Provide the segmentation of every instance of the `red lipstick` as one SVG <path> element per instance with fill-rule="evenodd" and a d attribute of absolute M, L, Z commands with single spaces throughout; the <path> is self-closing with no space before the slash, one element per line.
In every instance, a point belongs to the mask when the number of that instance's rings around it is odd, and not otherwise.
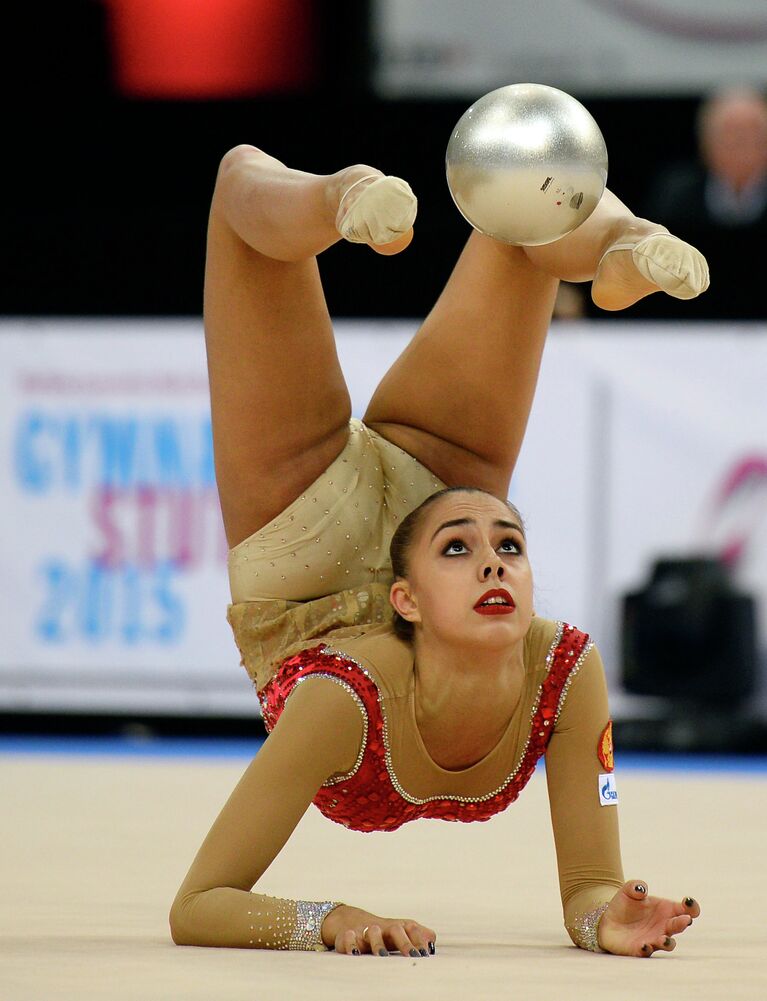
<path fill-rule="evenodd" d="M 505 615 L 510 614 L 514 611 L 516 606 L 510 593 L 504 589 L 491 589 L 480 597 L 474 607 L 475 611 L 483 615 Z M 506 603 L 495 602 L 486 605 L 482 604 L 492 598 L 501 598 Z"/>

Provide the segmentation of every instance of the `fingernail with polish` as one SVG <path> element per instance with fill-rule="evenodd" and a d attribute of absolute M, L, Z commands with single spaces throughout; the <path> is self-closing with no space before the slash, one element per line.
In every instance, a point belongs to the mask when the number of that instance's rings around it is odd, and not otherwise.
<path fill-rule="evenodd" d="M 634 888 L 636 892 L 643 894 L 645 894 L 647 891 L 646 887 L 643 884 L 639 883 L 637 884 L 636 884 Z"/>
<path fill-rule="evenodd" d="M 667 936 L 664 940 L 664 947 L 668 948 L 671 944 L 671 939 Z"/>
<path fill-rule="evenodd" d="M 409 955 L 412 957 L 419 957 L 419 953 L 417 949 L 413 948 L 410 949 Z"/>
<path fill-rule="evenodd" d="M 422 957 L 427 957 L 428 959 L 428 953 L 426 949 L 421 948 L 420 950 L 419 948 L 419 952 Z"/>
<path fill-rule="evenodd" d="M 360 955 L 360 950 L 356 948 L 353 948 L 352 951 L 352 955 Z"/>
<path fill-rule="evenodd" d="M 433 955 L 435 954 L 436 950 L 435 945 L 432 941 L 428 943 L 429 952 Z"/>
<path fill-rule="evenodd" d="M 388 956 L 389 954 L 387 950 L 385 948 L 381 948 L 379 951 L 379 956 Z"/>
<path fill-rule="evenodd" d="M 694 899 L 690 897 L 686 897 L 684 901 L 685 906 L 691 908 L 695 903 Z"/>

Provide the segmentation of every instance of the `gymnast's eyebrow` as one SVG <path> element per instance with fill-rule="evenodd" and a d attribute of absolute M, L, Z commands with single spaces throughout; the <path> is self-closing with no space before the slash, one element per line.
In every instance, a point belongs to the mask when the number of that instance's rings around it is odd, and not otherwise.
<path fill-rule="evenodd" d="M 477 525 L 476 519 L 464 518 L 446 521 L 435 531 L 430 542 L 433 542 L 437 534 L 444 529 L 449 527 L 473 524 Z M 521 527 L 516 523 L 504 520 L 497 520 L 492 523 L 496 527 L 508 528 L 517 530 L 524 538 L 524 533 Z"/>

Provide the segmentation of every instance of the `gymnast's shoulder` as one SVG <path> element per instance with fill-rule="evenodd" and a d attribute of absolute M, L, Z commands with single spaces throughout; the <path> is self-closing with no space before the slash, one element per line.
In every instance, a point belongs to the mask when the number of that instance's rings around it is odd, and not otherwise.
<path fill-rule="evenodd" d="M 355 635 L 340 637 L 328 636 L 327 648 L 352 660 L 371 677 L 376 684 L 382 699 L 395 699 L 407 696 L 414 667 L 414 650 L 412 644 L 398 636 L 391 622 L 386 622 L 361 625 Z"/>

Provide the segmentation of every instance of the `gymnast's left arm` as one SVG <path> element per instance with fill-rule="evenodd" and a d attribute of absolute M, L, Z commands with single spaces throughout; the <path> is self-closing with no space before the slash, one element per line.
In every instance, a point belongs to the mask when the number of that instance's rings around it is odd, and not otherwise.
<path fill-rule="evenodd" d="M 673 936 L 685 930 L 700 913 L 700 906 L 689 896 L 680 902 L 649 896 L 646 881 L 635 879 L 624 882 L 620 853 L 618 811 L 614 782 L 608 783 L 610 761 L 600 759 L 599 749 L 609 718 L 607 691 L 602 660 L 596 647 L 592 647 L 573 679 L 546 753 L 546 772 L 565 926 L 574 944 L 584 949 L 648 958 L 655 950 L 672 951 L 676 944 Z"/>

